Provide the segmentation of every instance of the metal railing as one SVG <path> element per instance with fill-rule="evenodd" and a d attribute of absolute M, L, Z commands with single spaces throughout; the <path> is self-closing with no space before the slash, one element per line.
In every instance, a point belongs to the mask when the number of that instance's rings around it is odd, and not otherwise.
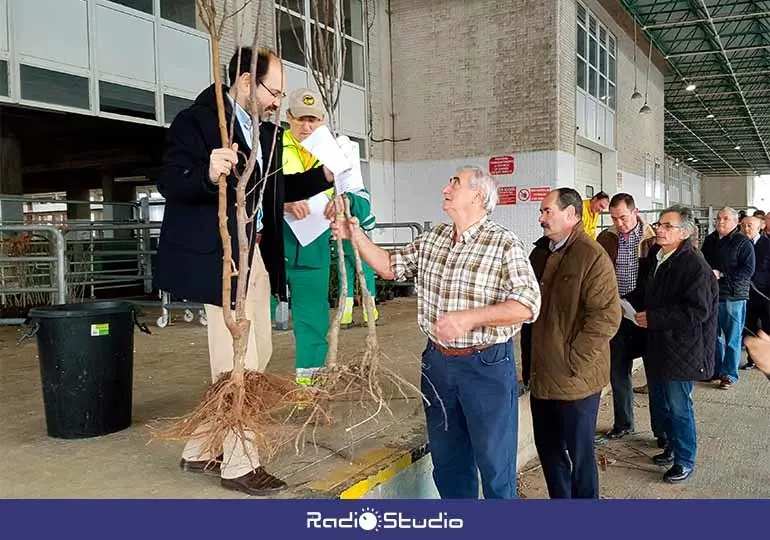
<path fill-rule="evenodd" d="M 39 224 L 24 225 L 18 224 L 0 224 L 0 236 L 3 248 L 0 258 L 0 306 L 6 309 L 15 308 L 23 309 L 28 303 L 65 303 L 67 296 L 65 241 L 62 233 L 56 226 Z M 0 318 L 0 324 L 21 324 L 25 318 Z M 12 239 L 8 233 L 15 234 Z"/>
<path fill-rule="evenodd" d="M 411 234 L 411 238 L 408 242 L 404 241 L 400 242 L 376 242 L 378 246 L 384 249 L 392 249 L 402 247 L 415 240 L 418 236 L 422 234 L 424 230 L 424 226 L 416 222 L 386 222 L 382 223 L 377 223 L 374 229 L 379 231 L 386 230 L 408 230 Z M 426 222 L 427 225 L 430 222 Z"/>

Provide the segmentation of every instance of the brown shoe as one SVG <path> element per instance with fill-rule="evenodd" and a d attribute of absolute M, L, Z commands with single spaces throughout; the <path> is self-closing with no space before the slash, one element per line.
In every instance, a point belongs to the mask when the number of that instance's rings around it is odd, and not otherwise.
<path fill-rule="evenodd" d="M 730 389 L 733 385 L 732 381 L 727 377 L 722 377 L 719 384 L 718 388 L 721 389 L 725 390 Z"/>
<path fill-rule="evenodd" d="M 223 454 L 212 460 L 191 461 L 183 459 L 180 460 L 180 466 L 184 472 L 198 473 L 220 476 L 220 465 L 223 459 Z"/>
<path fill-rule="evenodd" d="M 266 496 L 273 495 L 282 491 L 288 487 L 286 483 L 278 478 L 268 473 L 262 466 L 251 472 L 238 478 L 230 479 L 221 478 L 221 486 L 226 489 L 235 490 L 254 496 Z"/>

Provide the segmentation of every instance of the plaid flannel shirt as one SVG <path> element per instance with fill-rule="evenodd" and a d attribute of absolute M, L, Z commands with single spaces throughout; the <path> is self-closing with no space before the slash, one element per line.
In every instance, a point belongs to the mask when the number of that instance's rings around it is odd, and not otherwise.
<path fill-rule="evenodd" d="M 635 289 L 638 275 L 639 265 L 639 246 L 642 240 L 643 234 L 643 223 L 640 221 L 637 227 L 630 232 L 627 237 L 618 232 L 618 247 L 617 260 L 615 261 L 617 281 L 620 296 L 623 297 Z"/>
<path fill-rule="evenodd" d="M 443 313 L 483 307 L 514 300 L 529 308 L 533 314 L 532 319 L 524 322 L 533 322 L 538 316 L 541 302 L 540 289 L 522 242 L 510 231 L 485 217 L 463 233 L 458 241 L 454 242 L 454 228 L 452 224 L 442 224 L 417 238 L 412 244 L 391 253 L 391 268 L 397 280 L 402 281 L 416 276 L 415 284 L 418 300 L 418 322 L 421 329 L 431 340 L 446 347 L 461 348 L 506 342 L 521 329 L 521 325 L 476 328 L 470 332 L 446 344 L 436 338 L 433 327 Z"/>

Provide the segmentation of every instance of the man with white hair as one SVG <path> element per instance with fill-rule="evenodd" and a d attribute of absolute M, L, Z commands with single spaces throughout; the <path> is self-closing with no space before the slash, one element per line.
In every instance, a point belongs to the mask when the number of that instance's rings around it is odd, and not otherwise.
<path fill-rule="evenodd" d="M 349 221 L 335 218 L 332 227 L 334 237 L 350 239 L 359 247 L 362 258 L 384 279 L 399 280 L 416 277 L 419 326 L 429 339 L 422 356 L 422 390 L 430 403 L 425 409 L 434 480 L 442 498 L 477 498 L 479 471 L 485 498 L 515 498 L 518 430 L 518 387 L 512 341 L 524 322 L 534 322 L 540 310 L 540 289 L 522 243 L 514 234 L 488 218 L 497 203 L 497 184 L 489 174 L 477 167 L 462 167 L 442 190 L 444 210 L 453 222 L 439 225 L 404 248 L 389 252 L 378 247 L 364 234 L 355 218 Z"/>
<path fill-rule="evenodd" d="M 725 207 L 719 211 L 716 221 L 716 230 L 707 236 L 703 243 L 701 250 L 719 282 L 719 302 L 717 339 L 715 357 L 715 367 L 712 380 L 719 381 L 719 389 L 730 389 L 738 380 L 738 371 L 742 350 L 742 334 L 746 319 L 747 302 L 749 298 L 752 278 L 755 268 L 755 254 L 752 242 L 739 231 L 738 224 L 738 214 L 733 208 Z"/>

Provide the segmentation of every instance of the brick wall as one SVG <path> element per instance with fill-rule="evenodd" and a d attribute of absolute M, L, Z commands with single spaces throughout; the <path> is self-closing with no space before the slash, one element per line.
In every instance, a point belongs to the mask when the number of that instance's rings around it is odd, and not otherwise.
<path fill-rule="evenodd" d="M 557 108 L 556 89 L 555 2 L 474 0 L 392 0 L 393 58 L 393 82 L 396 107 L 395 137 L 410 139 L 409 143 L 397 145 L 397 161 L 437 159 L 543 149 L 555 149 Z"/>

